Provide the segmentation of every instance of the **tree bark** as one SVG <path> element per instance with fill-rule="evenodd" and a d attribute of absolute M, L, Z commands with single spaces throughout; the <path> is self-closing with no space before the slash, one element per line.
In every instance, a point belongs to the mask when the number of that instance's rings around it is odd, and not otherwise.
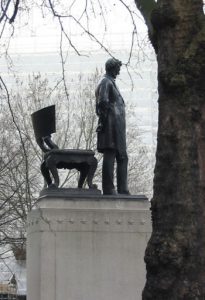
<path fill-rule="evenodd" d="M 156 0 L 135 0 L 136 5 L 137 7 L 140 11 L 143 16 L 148 29 L 149 35 L 153 34 L 153 28 L 150 16 L 151 16 L 151 12 L 155 9 L 157 5 L 155 1 Z"/>
<path fill-rule="evenodd" d="M 156 51 L 158 64 L 159 115 L 158 139 L 154 180 L 154 193 L 151 204 L 153 232 L 145 253 L 145 260 L 147 268 L 147 281 L 143 293 L 143 300 L 178 300 L 182 299 L 189 300 L 205 299 L 205 21 L 202 0 L 158 0 L 156 8 L 152 11 L 151 18 L 152 25 L 154 29 L 151 41 Z"/>

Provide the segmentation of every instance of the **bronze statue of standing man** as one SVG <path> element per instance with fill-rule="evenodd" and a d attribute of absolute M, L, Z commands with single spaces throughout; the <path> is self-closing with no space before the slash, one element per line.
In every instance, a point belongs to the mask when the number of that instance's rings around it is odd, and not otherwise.
<path fill-rule="evenodd" d="M 111 58 L 106 61 L 105 66 L 106 73 L 100 81 L 96 89 L 96 112 L 99 118 L 97 130 L 97 148 L 99 152 L 103 153 L 102 185 L 103 190 L 103 194 L 107 195 L 124 194 L 129 194 L 127 182 L 127 170 L 128 158 L 126 148 L 126 132 L 125 109 L 124 101 L 116 85 L 115 80 L 120 71 L 122 63 L 118 59 Z M 116 159 L 117 165 L 117 193 L 114 186 L 114 164 Z"/>

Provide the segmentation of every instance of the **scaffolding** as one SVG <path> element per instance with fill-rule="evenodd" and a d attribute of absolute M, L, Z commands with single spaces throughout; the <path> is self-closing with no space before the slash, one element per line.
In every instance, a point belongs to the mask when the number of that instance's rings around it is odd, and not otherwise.
<path fill-rule="evenodd" d="M 17 287 L 15 285 L 8 283 L 0 283 L 0 300 L 16 300 L 17 298 Z"/>

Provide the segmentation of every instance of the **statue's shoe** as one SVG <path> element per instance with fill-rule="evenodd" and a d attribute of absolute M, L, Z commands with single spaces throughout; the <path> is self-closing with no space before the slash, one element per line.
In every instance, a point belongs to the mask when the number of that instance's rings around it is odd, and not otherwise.
<path fill-rule="evenodd" d="M 117 195 L 117 193 L 115 189 L 111 189 L 113 190 L 105 190 L 103 191 L 103 195 Z"/>

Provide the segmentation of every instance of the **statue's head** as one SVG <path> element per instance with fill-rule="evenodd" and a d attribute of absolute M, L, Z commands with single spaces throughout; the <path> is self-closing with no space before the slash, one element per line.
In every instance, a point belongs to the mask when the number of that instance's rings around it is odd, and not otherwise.
<path fill-rule="evenodd" d="M 116 78 L 116 76 L 120 73 L 120 69 L 122 65 L 122 62 L 114 58 L 111 58 L 106 61 L 105 66 L 106 73 L 115 78 Z"/>

